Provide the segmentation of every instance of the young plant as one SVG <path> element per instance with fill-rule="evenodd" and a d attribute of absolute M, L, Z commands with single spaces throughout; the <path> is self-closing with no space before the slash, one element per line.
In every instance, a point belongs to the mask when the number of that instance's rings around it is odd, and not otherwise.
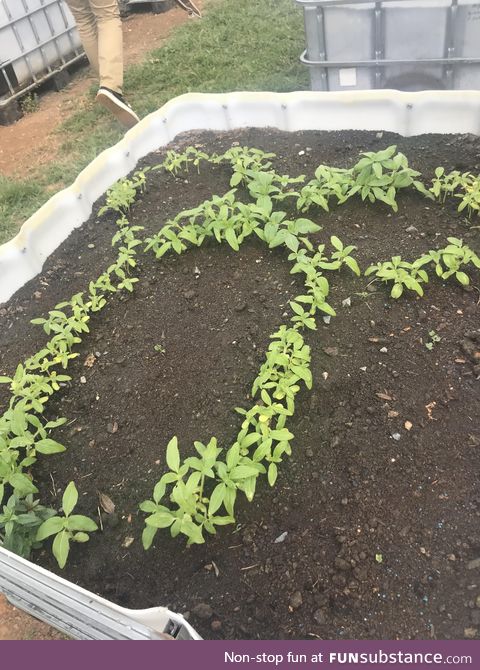
<path fill-rule="evenodd" d="M 435 198 L 444 203 L 448 195 L 454 195 L 468 177 L 469 173 L 463 173 L 463 175 L 458 171 L 453 171 L 449 173 L 445 173 L 445 169 L 442 167 L 437 167 L 435 170 L 435 176 L 432 181 L 432 185 L 429 190 Z"/>
<path fill-rule="evenodd" d="M 240 184 L 247 185 L 251 178 L 251 173 L 266 172 L 270 169 L 272 164 L 270 159 L 277 156 L 273 153 L 267 153 L 255 148 L 243 147 L 232 147 L 222 155 L 213 157 L 213 162 L 229 162 L 233 170 L 233 174 L 230 181 L 230 186 L 234 187 Z"/>
<path fill-rule="evenodd" d="M 352 245 L 344 246 L 340 239 L 336 236 L 331 236 L 330 241 L 335 250 L 331 255 L 331 258 L 334 263 L 338 263 L 338 269 L 345 265 L 358 277 L 362 274 L 356 260 L 350 254 L 358 248 Z"/>
<path fill-rule="evenodd" d="M 206 446 L 199 442 L 194 442 L 198 456 L 188 458 L 181 464 L 177 438 L 173 437 L 167 446 L 166 459 L 170 471 L 163 475 L 155 487 L 153 494 L 153 501 L 144 501 L 139 508 L 148 514 L 142 539 L 145 550 L 150 547 L 159 528 L 169 528 L 172 538 L 182 533 L 187 537 L 189 545 L 193 543 L 200 544 L 204 542 L 203 529 L 215 534 L 215 526 L 231 523 L 235 520 L 228 516 L 220 516 L 216 514 L 224 500 L 214 490 L 210 499 L 206 493 L 206 480 L 215 478 L 214 469 L 220 450 L 214 437 Z M 159 503 L 165 497 L 167 484 L 174 484 L 169 497 L 174 506 L 173 510 Z"/>
<path fill-rule="evenodd" d="M 362 200 L 368 198 L 371 203 L 379 200 L 387 204 L 397 213 L 398 209 L 396 199 L 396 193 L 400 189 L 412 186 L 424 195 L 431 198 L 431 194 L 417 178 L 421 174 L 410 168 L 406 156 L 400 152 L 396 153 L 397 146 L 393 145 L 379 152 L 364 152 L 361 159 L 353 166 L 352 173 L 355 184 L 347 193 L 347 198 L 357 193 L 361 196 Z"/>
<path fill-rule="evenodd" d="M 36 542 L 42 542 L 49 537 L 54 536 L 52 547 L 52 551 L 58 563 L 59 567 L 63 569 L 68 559 L 70 548 L 70 542 L 76 542 L 83 543 L 88 541 L 89 537 L 88 533 L 98 530 L 97 524 L 87 516 L 72 513 L 78 501 L 78 493 L 76 488 L 74 482 L 70 482 L 64 492 L 62 499 L 62 507 L 64 516 L 52 516 L 43 522 L 38 529 L 36 536 Z"/>
<path fill-rule="evenodd" d="M 55 514 L 55 510 L 41 506 L 38 500 L 34 500 L 33 495 L 29 494 L 23 500 L 15 495 L 10 496 L 0 515 L 0 545 L 16 554 L 28 559 L 32 550 L 40 545 L 36 538 L 37 532 L 41 524 Z"/>
<path fill-rule="evenodd" d="M 453 171 L 447 174 L 442 166 L 435 169 L 435 177 L 432 181 L 432 185 L 429 190 L 435 198 L 444 203 L 448 195 L 461 199 L 457 211 L 462 212 L 465 208 L 470 218 L 474 212 L 480 213 L 480 175 L 476 176 L 469 172 L 460 173 L 459 171 Z"/>
<path fill-rule="evenodd" d="M 107 192 L 106 199 L 106 203 L 98 212 L 99 216 L 110 210 L 123 214 L 127 212 L 136 199 L 137 191 L 143 191 L 146 183 L 146 178 L 145 174 L 150 168 L 143 169 L 135 172 L 131 179 L 127 178 L 118 180 Z"/>
<path fill-rule="evenodd" d="M 441 341 L 441 337 L 433 330 L 432 330 L 428 332 L 429 340 L 425 343 L 425 347 L 429 350 L 431 351 L 436 343 L 440 342 Z"/>
<path fill-rule="evenodd" d="M 162 168 L 175 175 L 182 169 L 184 170 L 188 170 L 188 166 L 191 162 L 197 169 L 197 172 L 200 173 L 200 163 L 203 161 L 212 161 L 208 154 L 199 150 L 195 147 L 189 146 L 183 153 L 179 153 L 173 150 L 169 150 L 163 163 L 151 169 L 156 170 Z"/>
<path fill-rule="evenodd" d="M 321 227 L 308 219 L 302 218 L 287 221 L 285 212 L 274 211 L 270 214 L 264 226 L 256 228 L 255 232 L 270 248 L 274 248 L 283 245 L 293 252 L 297 252 L 299 248 L 303 236 L 320 231 Z"/>
<path fill-rule="evenodd" d="M 288 197 L 298 197 L 299 194 L 295 191 L 289 189 L 290 186 L 304 181 L 305 177 L 302 175 L 295 178 L 291 178 L 287 175 L 282 176 L 278 175 L 274 172 L 265 172 L 261 171 L 247 170 L 246 174 L 248 191 L 255 200 L 258 206 L 264 209 L 267 208 L 272 209 L 272 198 L 278 200 L 282 200 Z"/>
<path fill-rule="evenodd" d="M 365 277 L 373 274 L 386 283 L 393 282 L 393 286 L 390 293 L 391 297 L 396 299 L 400 298 L 403 293 L 405 288 L 416 292 L 418 295 L 423 296 L 423 290 L 421 283 L 428 282 L 428 274 L 416 264 L 402 261 L 400 256 L 394 256 L 390 261 L 382 262 L 369 266 L 365 272 Z"/>
<path fill-rule="evenodd" d="M 315 172 L 315 178 L 311 180 L 301 189 L 297 199 L 297 208 L 303 212 L 308 211 L 312 205 L 317 205 L 326 211 L 329 211 L 329 202 L 332 197 L 336 198 L 338 205 L 346 201 L 348 192 L 354 185 L 352 170 L 319 165 Z"/>
<path fill-rule="evenodd" d="M 415 264 L 418 268 L 430 263 L 434 265 L 437 276 L 445 280 L 454 276 L 461 285 L 468 285 L 470 281 L 469 277 L 461 268 L 471 265 L 480 270 L 480 257 L 459 239 L 454 237 L 450 237 L 446 239 L 449 243 L 446 247 L 438 250 L 431 250 L 418 259 Z"/>

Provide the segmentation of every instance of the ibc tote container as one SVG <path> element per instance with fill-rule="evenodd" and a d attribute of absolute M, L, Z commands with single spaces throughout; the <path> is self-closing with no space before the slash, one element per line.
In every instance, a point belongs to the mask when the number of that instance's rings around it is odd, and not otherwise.
<path fill-rule="evenodd" d="M 432 89 L 480 89 L 480 5 L 477 0 L 380 0 L 374 3 L 363 0 L 296 0 L 304 9 L 306 40 L 306 49 L 301 58 L 302 62 L 310 66 L 311 87 L 315 90 L 342 90 L 384 88 L 394 88 L 411 90 Z"/>
<path fill-rule="evenodd" d="M 73 18 L 64 0 L 0 0 L 0 109 L 29 89 L 55 74 L 70 64 L 82 57 L 83 52 Z"/>

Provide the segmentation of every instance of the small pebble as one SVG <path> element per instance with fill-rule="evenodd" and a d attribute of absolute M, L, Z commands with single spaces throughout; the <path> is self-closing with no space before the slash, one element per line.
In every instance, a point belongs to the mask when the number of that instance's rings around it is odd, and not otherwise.
<path fill-rule="evenodd" d="M 213 614 L 213 610 L 211 606 L 205 603 L 200 603 L 192 608 L 192 612 L 197 618 L 202 619 L 209 619 Z"/>
<path fill-rule="evenodd" d="M 319 609 L 314 612 L 313 618 L 316 623 L 321 625 L 326 623 L 326 618 L 324 610 Z"/>
<path fill-rule="evenodd" d="M 292 609 L 298 609 L 303 603 L 303 599 L 302 595 L 300 591 L 296 591 L 291 595 L 289 604 Z"/>

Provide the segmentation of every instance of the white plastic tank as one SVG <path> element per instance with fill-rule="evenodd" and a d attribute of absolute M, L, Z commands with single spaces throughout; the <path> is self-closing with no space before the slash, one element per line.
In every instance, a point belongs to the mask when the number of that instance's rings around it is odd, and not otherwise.
<path fill-rule="evenodd" d="M 304 8 L 307 49 L 301 60 L 310 65 L 312 90 L 345 90 L 379 88 L 395 88 L 409 90 L 434 89 L 480 89 L 480 0 L 379 0 L 373 3 L 366 0 L 295 0 Z"/>
<path fill-rule="evenodd" d="M 64 0 L 0 0 L 0 79 L 3 79 L 2 89 L 7 95 L 13 93 L 12 88 L 18 90 L 40 80 L 57 69 L 62 68 L 82 53 L 80 41 L 74 20 Z M 13 76 L 15 81 L 8 83 Z M 10 64 L 8 71 L 5 67 Z"/>

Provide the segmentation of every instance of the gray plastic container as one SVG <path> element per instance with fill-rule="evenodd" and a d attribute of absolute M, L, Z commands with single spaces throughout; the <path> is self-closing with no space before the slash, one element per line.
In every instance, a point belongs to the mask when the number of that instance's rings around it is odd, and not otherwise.
<path fill-rule="evenodd" d="M 83 52 L 74 20 L 64 0 L 0 0 L 0 107 L 5 105 L 83 56 Z"/>
<path fill-rule="evenodd" d="M 374 2 L 363 0 L 296 0 L 304 9 L 306 48 L 300 59 L 310 68 L 312 90 L 346 90 L 380 88 L 411 90 L 436 89 L 480 89 L 480 5 L 477 0 L 381 0 Z"/>

